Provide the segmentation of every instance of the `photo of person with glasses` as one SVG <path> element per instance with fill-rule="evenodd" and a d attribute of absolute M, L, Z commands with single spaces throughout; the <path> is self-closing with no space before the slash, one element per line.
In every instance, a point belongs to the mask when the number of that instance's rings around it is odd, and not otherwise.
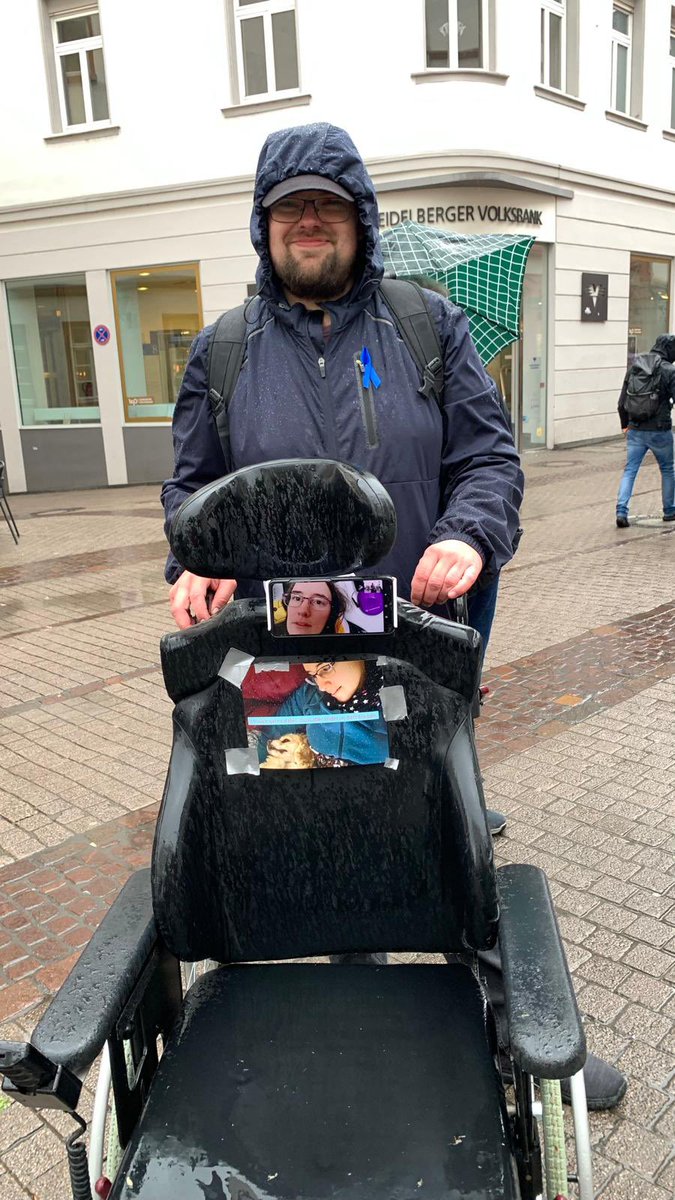
<path fill-rule="evenodd" d="M 283 701 L 272 724 L 260 723 L 261 719 L 247 716 L 249 726 L 260 730 L 257 744 L 260 766 L 286 768 L 293 766 L 333 767 L 382 763 L 390 757 L 388 735 L 379 694 L 383 681 L 382 673 L 376 662 L 359 660 L 327 661 L 303 663 L 305 682 Z M 246 679 L 242 688 L 246 702 Z"/>
<path fill-rule="evenodd" d="M 364 630 L 358 625 L 346 619 L 347 597 L 334 583 L 296 580 L 284 583 L 280 597 L 275 586 L 273 598 L 275 611 L 282 614 L 282 621 L 275 621 L 275 632 L 292 636 L 304 636 L 343 633 L 360 633 Z"/>

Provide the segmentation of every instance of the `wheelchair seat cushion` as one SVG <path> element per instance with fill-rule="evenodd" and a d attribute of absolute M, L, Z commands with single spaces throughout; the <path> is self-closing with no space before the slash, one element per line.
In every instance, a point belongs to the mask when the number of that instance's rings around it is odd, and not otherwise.
<path fill-rule="evenodd" d="M 501 1088 L 493 1056 L 483 994 L 470 970 L 464 966 L 406 965 L 385 967 L 286 963 L 221 967 L 200 978 L 187 995 L 183 1014 L 161 1060 L 144 1112 L 125 1154 L 110 1200 L 164 1200 L 168 1195 L 191 1200 L 405 1200 L 414 1196 L 430 1200 L 516 1200 Z"/>

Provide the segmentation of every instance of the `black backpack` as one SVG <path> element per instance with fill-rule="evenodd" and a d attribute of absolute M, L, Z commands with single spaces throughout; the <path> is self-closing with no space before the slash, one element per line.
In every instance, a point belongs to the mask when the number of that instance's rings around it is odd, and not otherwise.
<path fill-rule="evenodd" d="M 422 379 L 420 393 L 428 399 L 433 398 L 441 407 L 444 372 L 441 347 L 437 328 L 422 288 L 411 280 L 386 278 L 381 281 L 380 290 L 398 331 L 419 369 Z M 248 329 L 244 316 L 245 305 L 241 305 L 222 314 L 217 321 L 209 344 L 207 364 L 208 396 L 226 462 L 230 462 L 228 408 L 244 360 Z"/>
<path fill-rule="evenodd" d="M 662 357 L 654 351 L 638 355 L 629 369 L 626 379 L 626 395 L 624 401 L 624 408 L 631 422 L 640 423 L 656 417 L 660 403 Z"/>

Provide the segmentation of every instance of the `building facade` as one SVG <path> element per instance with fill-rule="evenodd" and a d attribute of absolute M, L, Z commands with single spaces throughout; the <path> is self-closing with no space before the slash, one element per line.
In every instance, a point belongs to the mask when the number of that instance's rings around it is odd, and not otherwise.
<path fill-rule="evenodd" d="M 454 0 L 234 0 L 146 0 L 29 0 L 12 11 L 16 54 L 8 54 L 0 85 L 3 120 L 0 142 L 0 451 L 12 492 L 158 481 L 172 470 L 170 417 L 195 331 L 253 291 L 256 261 L 248 236 L 254 170 L 260 146 L 270 130 L 327 119 L 352 132 L 377 186 L 383 229 L 409 218 L 460 232 L 519 232 L 535 236 L 523 288 L 522 337 L 489 366 L 507 399 L 523 447 L 562 446 L 616 435 L 616 401 L 628 361 L 675 325 L 671 302 L 675 253 L 675 10 L 668 0 Z"/>

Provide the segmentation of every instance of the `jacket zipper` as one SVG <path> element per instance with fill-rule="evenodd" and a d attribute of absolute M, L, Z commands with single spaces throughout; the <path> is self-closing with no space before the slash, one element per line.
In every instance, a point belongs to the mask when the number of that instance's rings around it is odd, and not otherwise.
<path fill-rule="evenodd" d="M 354 363 L 356 380 L 366 440 L 367 447 L 374 450 L 379 444 L 375 408 L 373 400 L 372 389 L 363 387 L 363 376 L 364 368 L 359 356 L 355 354 Z"/>
<path fill-rule="evenodd" d="M 331 444 L 326 446 L 327 455 L 339 460 L 337 431 L 333 403 L 329 396 L 329 403 L 330 413 L 324 406 L 324 411 L 326 422 L 326 431 L 328 439 Z M 317 360 L 320 376 L 322 380 L 327 380 L 326 367 L 326 360 L 324 356 L 319 356 Z"/>

